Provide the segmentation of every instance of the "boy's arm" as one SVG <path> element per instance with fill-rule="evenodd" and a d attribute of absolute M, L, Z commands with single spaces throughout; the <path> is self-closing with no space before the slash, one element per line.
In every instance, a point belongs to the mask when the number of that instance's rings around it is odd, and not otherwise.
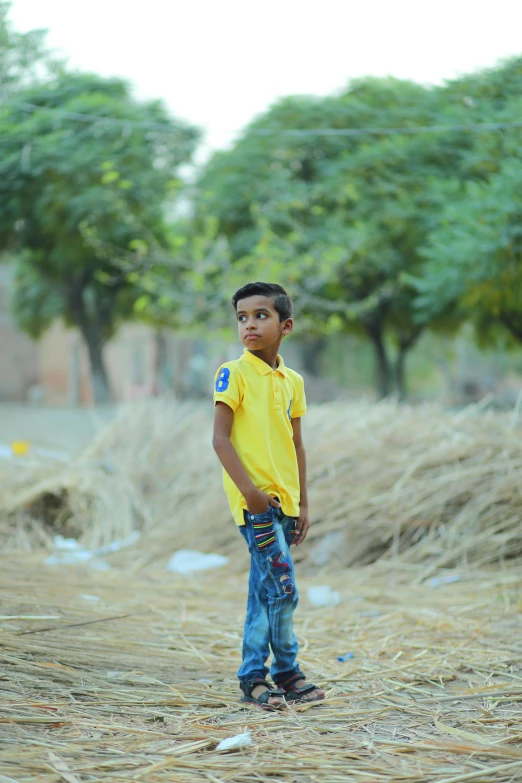
<path fill-rule="evenodd" d="M 266 493 L 257 488 L 248 475 L 230 439 L 234 415 L 234 411 L 225 402 L 217 401 L 215 407 L 213 446 L 224 469 L 245 499 L 250 514 L 260 514 L 266 512 L 270 505 L 280 507 L 280 503 Z"/>
<path fill-rule="evenodd" d="M 304 541 L 309 530 L 307 486 L 306 467 L 306 454 L 302 438 L 301 425 L 301 418 L 292 418 L 291 421 L 293 432 L 293 438 L 296 451 L 297 460 L 300 485 L 300 512 L 296 528 L 295 544 L 298 545 Z"/>

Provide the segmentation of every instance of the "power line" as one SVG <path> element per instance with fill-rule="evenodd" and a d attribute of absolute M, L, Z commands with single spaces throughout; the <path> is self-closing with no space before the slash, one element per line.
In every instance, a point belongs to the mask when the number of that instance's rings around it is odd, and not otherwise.
<path fill-rule="evenodd" d="M 477 132 L 497 131 L 512 128 L 522 128 L 522 120 L 511 122 L 497 122 L 447 125 L 392 127 L 332 128 L 270 128 L 262 129 L 251 128 L 248 133 L 258 135 L 329 136 L 349 136 L 354 137 L 366 135 L 412 135 L 428 133 Z M 170 133 L 179 133 L 179 130 L 166 123 L 154 123 L 123 119 L 104 115 L 95 115 L 78 112 L 69 112 L 56 107 L 41 106 L 29 103 L 23 103 L 20 108 L 30 112 L 41 111 L 49 111 L 59 116 L 84 122 L 112 124 L 126 129 L 137 128 L 146 129 Z"/>

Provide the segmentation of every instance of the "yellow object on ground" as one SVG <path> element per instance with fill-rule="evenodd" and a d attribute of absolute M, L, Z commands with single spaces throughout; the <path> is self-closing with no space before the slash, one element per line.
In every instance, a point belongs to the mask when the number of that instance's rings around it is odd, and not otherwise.
<path fill-rule="evenodd" d="M 30 447 L 30 442 L 26 441 L 13 441 L 11 444 L 12 451 L 14 456 L 22 456 L 26 455 Z"/>

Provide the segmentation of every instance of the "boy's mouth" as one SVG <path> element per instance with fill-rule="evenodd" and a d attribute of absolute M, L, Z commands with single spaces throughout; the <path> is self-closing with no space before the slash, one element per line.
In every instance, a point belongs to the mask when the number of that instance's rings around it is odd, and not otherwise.
<path fill-rule="evenodd" d="M 247 336 L 246 334 L 246 339 L 249 340 L 257 339 L 261 336 L 260 335 L 254 334 L 248 334 Z"/>

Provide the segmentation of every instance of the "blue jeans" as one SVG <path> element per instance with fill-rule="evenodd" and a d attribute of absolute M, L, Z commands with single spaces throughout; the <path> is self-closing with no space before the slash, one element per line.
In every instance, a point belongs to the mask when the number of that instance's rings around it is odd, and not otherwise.
<path fill-rule="evenodd" d="M 247 607 L 242 650 L 242 663 L 237 676 L 241 682 L 260 677 L 265 679 L 269 671 L 266 664 L 271 648 L 273 657 L 270 673 L 275 682 L 300 671 L 296 660 L 298 645 L 293 629 L 293 614 L 298 602 L 298 591 L 295 583 L 294 568 L 290 552 L 290 545 L 296 522 L 295 518 L 285 516 L 281 509 L 271 506 L 266 512 L 257 516 L 245 511 L 245 524 L 239 528 L 248 545 L 251 558 Z"/>

